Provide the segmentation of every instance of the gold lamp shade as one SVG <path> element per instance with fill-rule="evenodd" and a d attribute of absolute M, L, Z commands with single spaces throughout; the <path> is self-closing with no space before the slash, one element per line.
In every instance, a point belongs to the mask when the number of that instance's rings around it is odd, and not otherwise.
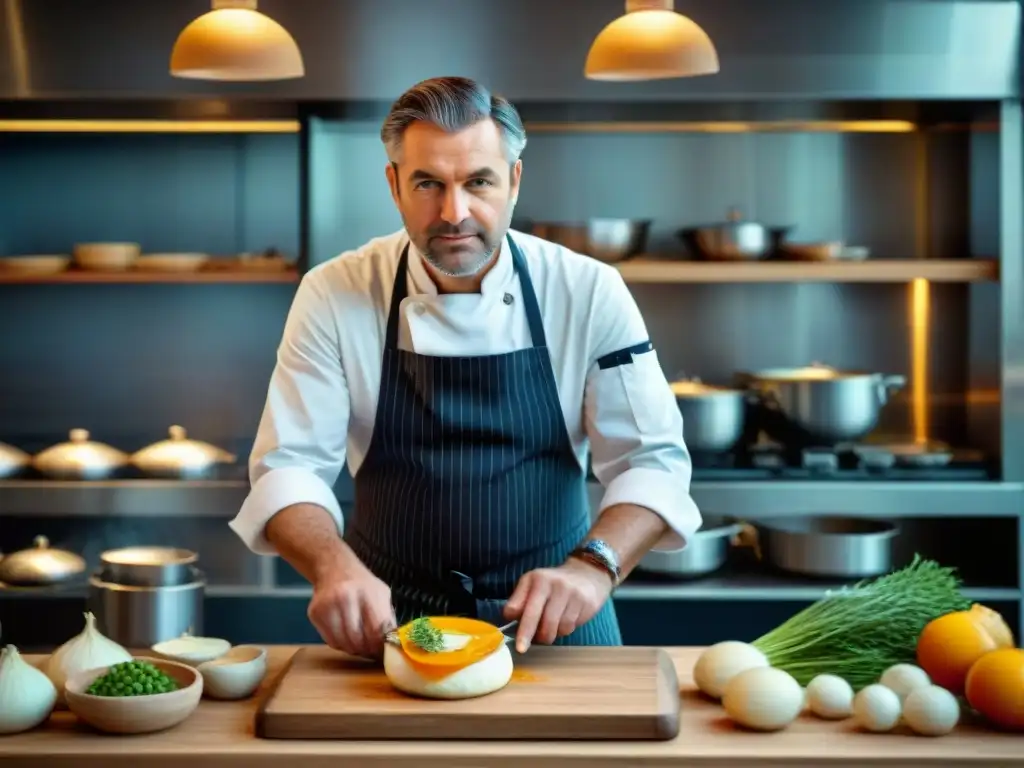
<path fill-rule="evenodd" d="M 712 74 L 719 72 L 718 56 L 712 40 L 701 27 L 689 18 L 675 12 L 673 0 L 626 0 L 626 13 L 605 27 L 594 40 L 587 56 L 584 73 L 588 79 L 610 81 L 638 81 L 688 77 Z"/>
<path fill-rule="evenodd" d="M 257 0 L 212 0 L 212 10 L 192 21 L 178 36 L 171 55 L 170 70 L 172 75 L 181 78 L 226 81 L 263 81 L 299 78 L 304 75 L 303 59 L 297 43 L 284 27 L 256 9 Z"/>

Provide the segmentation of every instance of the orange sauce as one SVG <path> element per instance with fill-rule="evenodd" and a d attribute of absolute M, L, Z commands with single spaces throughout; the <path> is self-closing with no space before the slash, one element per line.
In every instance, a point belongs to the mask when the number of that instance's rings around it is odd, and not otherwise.
<path fill-rule="evenodd" d="M 513 670 L 512 677 L 512 682 L 537 682 L 543 680 L 543 678 L 524 669 L 517 668 Z"/>
<path fill-rule="evenodd" d="M 411 622 L 400 628 L 398 633 L 404 653 L 415 671 L 425 677 L 435 679 L 447 676 L 483 659 L 495 652 L 505 641 L 504 635 L 494 626 L 486 622 L 464 617 L 430 617 L 430 622 L 444 633 L 468 636 L 468 640 L 462 648 L 438 652 L 425 651 L 411 642 L 409 636 Z"/>

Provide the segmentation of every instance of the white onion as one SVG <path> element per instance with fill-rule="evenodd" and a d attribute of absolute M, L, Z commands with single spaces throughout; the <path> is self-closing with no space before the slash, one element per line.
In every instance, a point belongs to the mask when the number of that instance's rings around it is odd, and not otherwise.
<path fill-rule="evenodd" d="M 701 692 L 716 699 L 721 698 L 729 681 L 738 674 L 752 668 L 761 668 L 770 666 L 767 657 L 758 649 L 752 645 L 737 641 L 723 641 L 709 647 L 702 652 L 694 667 L 693 673 L 694 681 Z"/>
<path fill-rule="evenodd" d="M 29 730 L 40 724 L 48 718 L 56 702 L 57 692 L 54 686 L 47 676 L 23 659 L 15 646 L 7 645 L 0 654 L 0 734 L 13 734 Z"/>
<path fill-rule="evenodd" d="M 95 628 L 95 618 L 91 612 L 84 613 L 85 626 L 81 633 L 63 644 L 46 661 L 43 671 L 56 688 L 59 702 L 64 701 L 64 688 L 67 678 L 81 671 L 111 666 L 115 664 L 132 660 L 132 656 L 126 649 L 103 635 Z"/>
<path fill-rule="evenodd" d="M 960 717 L 960 706 L 955 696 L 947 690 L 938 686 L 931 685 L 923 687 L 918 687 L 910 692 L 903 703 L 903 717 L 907 725 L 917 734 L 927 736 L 941 736 L 950 733 L 956 726 Z"/>
<path fill-rule="evenodd" d="M 850 684 L 838 676 L 827 674 L 817 676 L 811 680 L 807 687 L 807 703 L 811 712 L 822 719 L 842 719 L 851 716 L 853 712 L 853 705 L 854 693 Z"/>

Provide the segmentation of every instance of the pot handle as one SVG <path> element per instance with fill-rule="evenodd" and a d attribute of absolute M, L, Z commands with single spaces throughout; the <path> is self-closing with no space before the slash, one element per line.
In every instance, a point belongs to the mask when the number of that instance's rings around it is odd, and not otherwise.
<path fill-rule="evenodd" d="M 750 385 L 745 392 L 745 396 L 747 404 L 753 406 L 758 406 L 773 411 L 781 411 L 781 407 L 775 393 L 771 390 L 757 388 Z"/>
<path fill-rule="evenodd" d="M 887 403 L 891 394 L 903 388 L 906 383 L 906 377 L 901 375 L 880 375 L 878 382 L 878 396 L 880 404 L 883 405 Z"/>
<path fill-rule="evenodd" d="M 748 548 L 752 549 L 756 559 L 760 561 L 762 557 L 758 530 L 755 526 L 745 522 L 741 522 L 737 533 L 732 538 L 730 543 L 733 547 L 742 548 Z"/>

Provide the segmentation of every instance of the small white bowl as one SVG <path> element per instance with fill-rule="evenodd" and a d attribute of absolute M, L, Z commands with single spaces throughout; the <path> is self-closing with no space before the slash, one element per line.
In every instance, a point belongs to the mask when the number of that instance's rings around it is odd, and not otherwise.
<path fill-rule="evenodd" d="M 203 677 L 205 694 L 213 698 L 227 700 L 238 700 L 250 697 L 259 687 L 267 673 L 267 653 L 265 648 L 248 645 L 241 645 L 233 648 L 225 655 L 217 659 L 200 664 L 197 669 Z"/>
<path fill-rule="evenodd" d="M 219 638 L 184 636 L 158 643 L 152 646 L 151 650 L 164 658 L 186 664 L 195 667 L 200 664 L 220 658 L 229 652 L 231 648 L 230 642 Z"/>

